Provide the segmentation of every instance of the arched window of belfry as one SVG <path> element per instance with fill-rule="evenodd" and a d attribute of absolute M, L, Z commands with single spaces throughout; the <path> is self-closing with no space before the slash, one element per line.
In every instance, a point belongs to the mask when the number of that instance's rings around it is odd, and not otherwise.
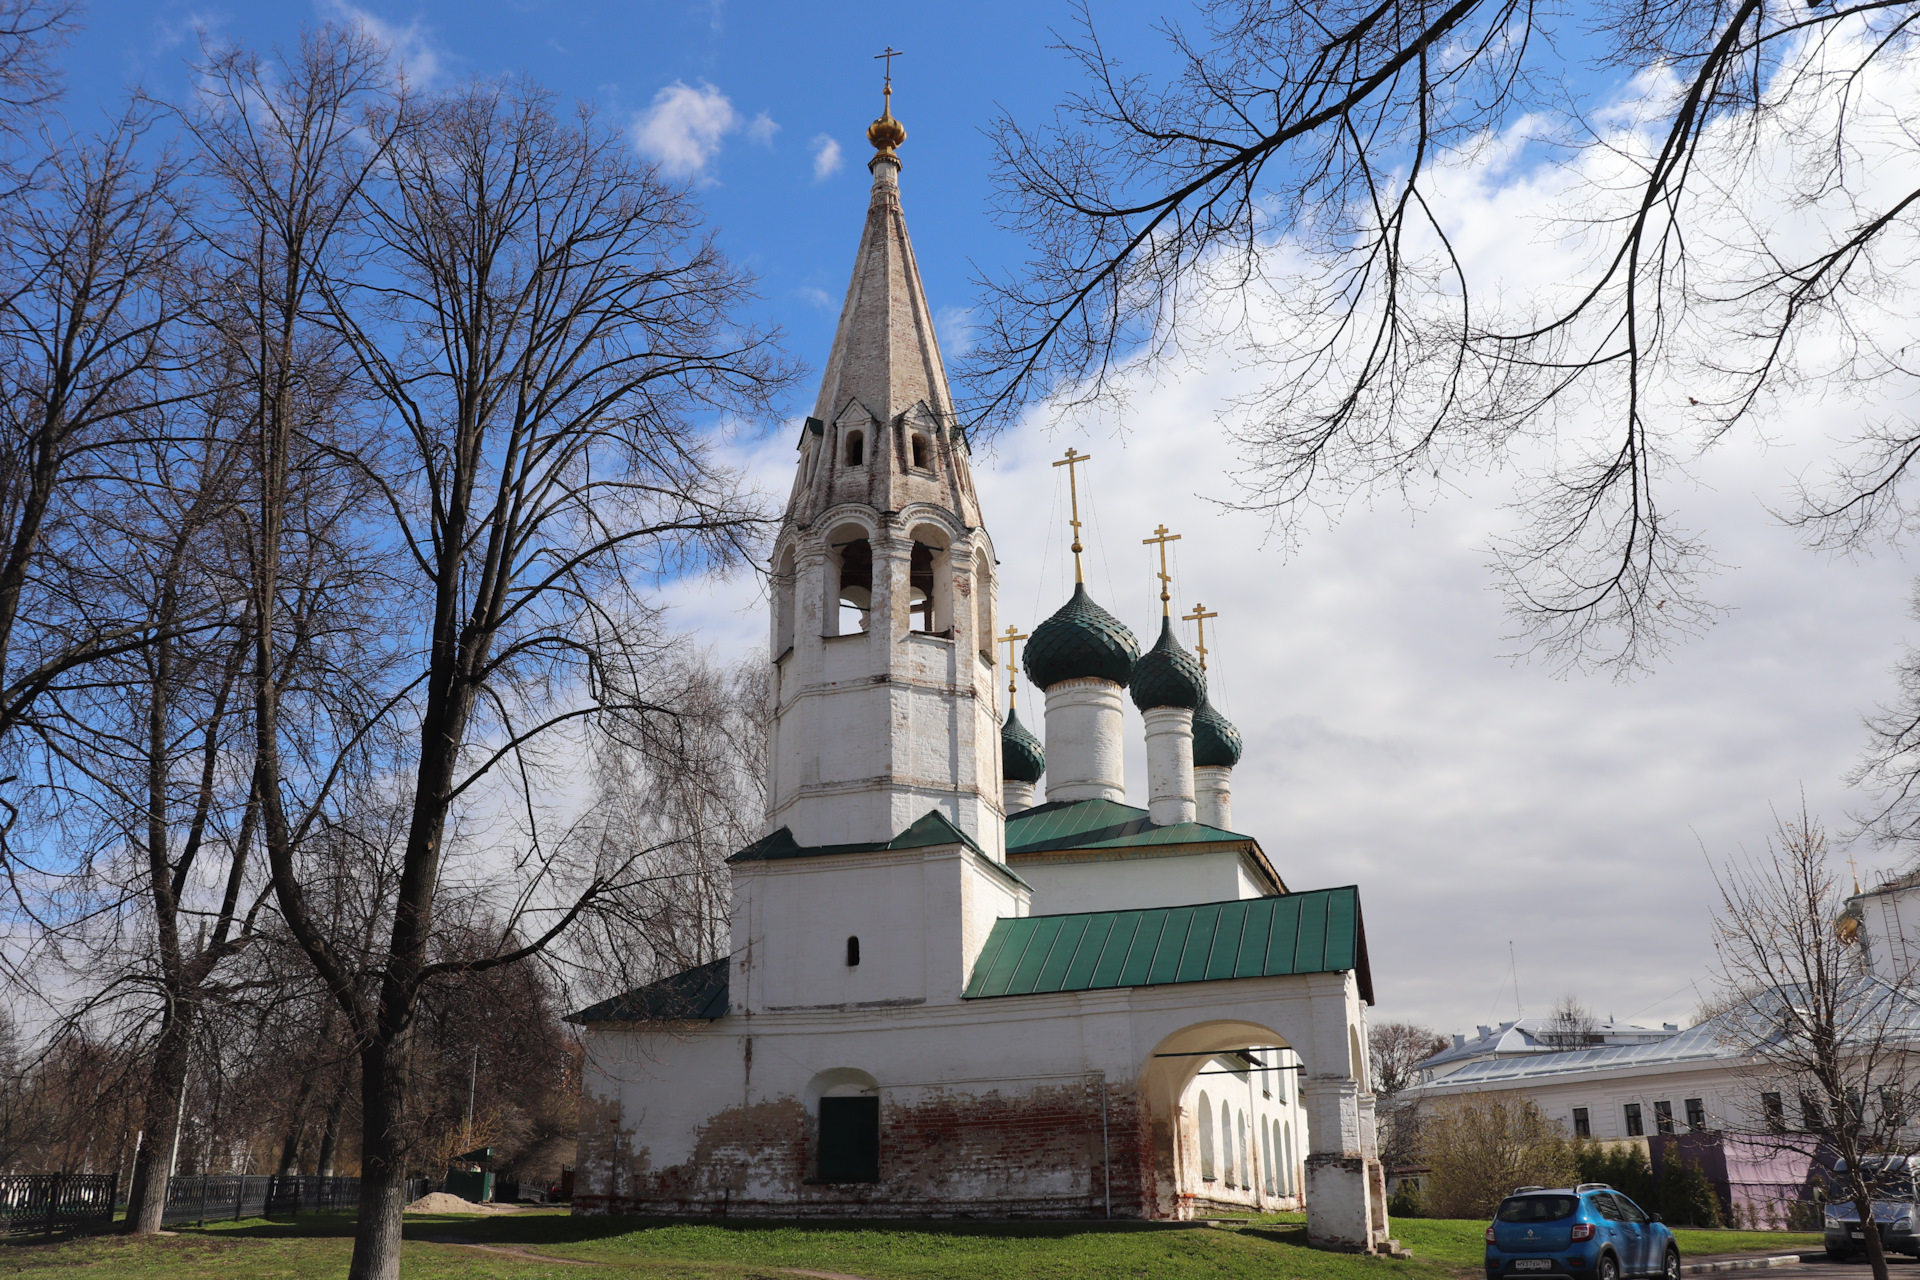
<path fill-rule="evenodd" d="M 1200 1158 L 1200 1173 L 1203 1180 L 1213 1181 L 1216 1176 L 1213 1117 L 1209 1100 L 1203 1090 L 1198 1097 L 1198 1139 Z"/>
<path fill-rule="evenodd" d="M 848 466 L 860 466 L 864 464 L 864 434 L 858 430 L 847 433 L 845 444 L 845 459 Z"/>
<path fill-rule="evenodd" d="M 953 624 L 953 592 L 951 558 L 945 533 L 934 526 L 922 526 L 912 531 L 913 543 L 910 555 L 908 591 L 910 631 L 950 635 Z"/>
<path fill-rule="evenodd" d="M 775 568 L 772 586 L 774 599 L 774 622 L 773 655 L 776 660 L 793 647 L 795 623 L 796 562 L 793 549 L 789 547 L 782 554 Z"/>
<path fill-rule="evenodd" d="M 835 607 L 832 611 L 833 628 L 830 634 L 844 635 L 869 631 L 873 581 L 873 559 L 870 545 L 863 531 L 856 526 L 836 532 L 831 543 L 834 554 Z"/>
<path fill-rule="evenodd" d="M 992 612 L 993 592 L 992 569 L 985 550 L 976 552 L 971 586 L 974 601 L 976 642 L 980 654 L 991 662 L 994 658 L 996 630 Z"/>

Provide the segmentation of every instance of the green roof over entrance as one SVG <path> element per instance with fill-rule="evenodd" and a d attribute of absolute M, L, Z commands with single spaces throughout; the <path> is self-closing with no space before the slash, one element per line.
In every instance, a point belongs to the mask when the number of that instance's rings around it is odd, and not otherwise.
<path fill-rule="evenodd" d="M 1052 802 L 1019 812 L 1007 818 L 1006 833 L 1008 854 L 1068 849 L 1118 848 L 1138 846 L 1228 843 L 1252 843 L 1251 837 L 1196 822 L 1157 826 L 1152 823 L 1147 810 L 1108 800 L 1087 800 L 1070 802 Z"/>
<path fill-rule="evenodd" d="M 1039 994 L 1355 970 L 1362 998 L 1374 1003 L 1357 886 L 1347 887 L 1190 906 L 998 919 L 979 957 L 964 999 Z"/>

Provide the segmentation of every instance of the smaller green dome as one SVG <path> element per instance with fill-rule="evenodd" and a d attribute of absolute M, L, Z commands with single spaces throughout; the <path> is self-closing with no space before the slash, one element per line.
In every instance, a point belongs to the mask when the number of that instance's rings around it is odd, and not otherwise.
<path fill-rule="evenodd" d="M 1203 700 L 1193 719 L 1193 763 L 1195 767 L 1234 767 L 1240 760 L 1244 748 L 1236 727 L 1207 702 Z"/>
<path fill-rule="evenodd" d="M 1018 719 L 1016 711 L 1010 709 L 1002 730 L 1003 780 L 1036 783 L 1045 771 L 1045 754 L 1041 743 Z"/>
<path fill-rule="evenodd" d="M 1083 584 L 1077 583 L 1070 601 L 1033 631 L 1023 653 L 1023 665 L 1033 683 L 1043 691 L 1070 678 L 1101 678 L 1125 686 L 1139 655 L 1138 642 L 1128 628 L 1091 599 Z"/>
<path fill-rule="evenodd" d="M 1130 681 L 1131 697 L 1141 711 L 1159 707 L 1198 709 L 1207 701 L 1205 675 L 1197 660 L 1179 644 L 1172 631 L 1170 618 L 1163 617 L 1163 628 L 1156 645 L 1135 664 Z"/>

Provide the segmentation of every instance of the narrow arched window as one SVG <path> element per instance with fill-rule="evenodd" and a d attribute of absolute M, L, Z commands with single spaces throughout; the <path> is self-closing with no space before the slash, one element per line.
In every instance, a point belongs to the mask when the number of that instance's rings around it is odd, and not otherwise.
<path fill-rule="evenodd" d="M 1262 1170 L 1261 1182 L 1266 1196 L 1273 1197 L 1276 1193 L 1274 1174 L 1273 1146 L 1271 1139 L 1271 1129 L 1264 1119 L 1259 1122 L 1260 1136 L 1260 1150 Z"/>
<path fill-rule="evenodd" d="M 860 939 L 856 936 L 849 936 L 846 941 L 846 964 L 850 967 L 858 966 L 861 962 L 860 951 Z"/>
<path fill-rule="evenodd" d="M 847 466 L 859 466 L 864 464 L 864 434 L 856 430 L 847 434 L 845 449 Z"/>
<path fill-rule="evenodd" d="M 836 605 L 836 634 L 852 634 L 869 630 L 873 579 L 873 563 L 871 546 L 863 536 L 837 546 L 838 566 L 838 591 Z"/>
<path fill-rule="evenodd" d="M 1239 1184 L 1242 1189 L 1252 1189 L 1252 1168 L 1249 1160 L 1248 1133 L 1246 1118 L 1244 1112 L 1236 1118 L 1236 1131 L 1238 1146 L 1238 1158 Z"/>
<path fill-rule="evenodd" d="M 1285 1193 L 1290 1196 L 1296 1194 L 1295 1167 L 1293 1137 L 1290 1123 L 1283 1128 L 1283 1161 Z"/>
<path fill-rule="evenodd" d="M 772 648 L 776 661 L 794 645 L 796 562 L 792 548 L 788 548 L 782 555 L 775 569 L 773 581 L 774 609 L 774 632 Z"/>
<path fill-rule="evenodd" d="M 1201 1091 L 1198 1101 L 1198 1137 L 1200 1153 L 1200 1177 L 1207 1182 L 1215 1180 L 1214 1126 L 1211 1105 L 1206 1093 Z"/>
<path fill-rule="evenodd" d="M 1229 1186 L 1236 1185 L 1235 1150 L 1233 1134 L 1231 1109 L 1224 1101 L 1221 1105 L 1219 1130 L 1222 1149 L 1222 1171 L 1224 1183 Z"/>
<path fill-rule="evenodd" d="M 911 448 L 912 466 L 917 469 L 924 470 L 930 469 L 930 459 L 929 444 L 926 436 L 915 433 L 911 439 Z"/>

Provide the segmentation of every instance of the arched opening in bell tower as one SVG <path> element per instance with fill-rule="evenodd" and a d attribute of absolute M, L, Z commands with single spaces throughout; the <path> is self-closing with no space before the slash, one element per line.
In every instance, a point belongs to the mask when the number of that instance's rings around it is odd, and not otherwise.
<path fill-rule="evenodd" d="M 837 533 L 831 543 L 835 556 L 836 607 L 829 612 L 835 624 L 831 634 L 846 635 L 870 631 L 873 578 L 873 561 L 870 543 L 857 525 Z"/>
<path fill-rule="evenodd" d="M 950 634 L 953 626 L 951 558 L 947 538 L 941 531 L 930 526 L 915 528 L 909 562 L 908 598 L 909 602 L 909 630 L 925 634 Z"/>
<path fill-rule="evenodd" d="M 795 613 L 796 564 L 793 548 L 789 547 L 781 555 L 776 566 L 772 583 L 773 591 L 774 619 L 773 655 L 776 661 L 794 645 Z"/>

